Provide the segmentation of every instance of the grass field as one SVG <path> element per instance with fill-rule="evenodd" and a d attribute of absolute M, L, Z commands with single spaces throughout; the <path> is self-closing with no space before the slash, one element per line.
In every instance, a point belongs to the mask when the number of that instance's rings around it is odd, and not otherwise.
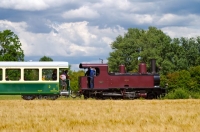
<path fill-rule="evenodd" d="M 22 100 L 21 95 L 0 95 L 0 100 Z"/>
<path fill-rule="evenodd" d="M 196 132 L 200 131 L 200 100 L 130 100 L 58 100 L 54 101 L 48 100 L 39 100 L 27 101 L 19 99 L 17 100 L 0 100 L 0 117 L 1 121 L 0 126 L 0 131 L 3 132 L 19 132 L 42 132 L 46 131 L 51 132 Z"/>

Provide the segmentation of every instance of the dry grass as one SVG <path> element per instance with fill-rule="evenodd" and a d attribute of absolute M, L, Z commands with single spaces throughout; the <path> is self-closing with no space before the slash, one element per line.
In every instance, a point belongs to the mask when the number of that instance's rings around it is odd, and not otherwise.
<path fill-rule="evenodd" d="M 46 100 L 36 100 L 32 101 L 16 100 L 0 100 L 0 117 L 1 121 L 0 126 L 0 132 L 14 132 L 18 131 L 23 132 L 31 131 L 38 132 L 45 132 L 43 131 L 54 132 L 100 132 L 149 132 L 196 132 L 200 131 L 200 100 L 129 100 L 131 101 L 123 100 L 58 100 L 54 101 Z"/>

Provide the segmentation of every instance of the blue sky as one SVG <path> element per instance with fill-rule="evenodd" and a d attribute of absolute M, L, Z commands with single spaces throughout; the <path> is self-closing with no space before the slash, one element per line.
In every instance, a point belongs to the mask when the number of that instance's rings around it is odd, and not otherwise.
<path fill-rule="evenodd" d="M 150 26 L 154 26 L 160 29 L 172 38 L 177 37 L 193 37 L 200 36 L 200 0 L 89 0 L 85 1 L 77 0 L 0 0 L 0 30 L 10 29 L 16 34 L 17 34 L 22 44 L 22 48 L 25 54 L 25 60 L 38 61 L 43 55 L 53 58 L 54 61 L 68 61 L 73 67 L 73 69 L 77 69 L 78 64 L 81 62 L 87 62 L 89 63 L 96 62 L 100 63 L 99 58 L 104 59 L 105 63 L 110 51 L 112 51 L 110 45 L 118 35 L 122 35 L 127 32 L 127 28 L 137 28 L 146 29 Z"/>

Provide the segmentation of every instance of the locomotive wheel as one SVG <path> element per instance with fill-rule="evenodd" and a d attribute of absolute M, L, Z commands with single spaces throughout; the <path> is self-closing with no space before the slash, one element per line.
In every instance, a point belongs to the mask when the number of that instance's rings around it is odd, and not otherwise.
<path fill-rule="evenodd" d="M 147 99 L 155 99 L 156 97 L 156 95 L 155 94 L 151 92 L 152 93 L 148 93 L 147 95 Z"/>
<path fill-rule="evenodd" d="M 85 100 L 88 100 L 86 99 L 90 98 L 90 93 L 87 91 L 86 90 L 83 94 Z"/>
<path fill-rule="evenodd" d="M 89 96 L 84 94 L 83 96 L 86 101 L 89 97 Z"/>
<path fill-rule="evenodd" d="M 36 96 L 34 95 L 22 95 L 22 98 L 25 100 L 32 100 L 36 98 Z"/>
<path fill-rule="evenodd" d="M 86 96 L 84 96 L 84 99 L 87 100 L 89 98 Z"/>

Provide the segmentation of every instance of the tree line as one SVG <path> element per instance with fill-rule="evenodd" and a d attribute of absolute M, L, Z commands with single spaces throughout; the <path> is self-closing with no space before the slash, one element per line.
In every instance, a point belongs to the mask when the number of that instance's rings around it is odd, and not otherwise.
<path fill-rule="evenodd" d="M 183 37 L 177 38 L 172 38 L 166 34 L 161 30 L 154 27 L 150 27 L 146 30 L 137 28 L 129 28 L 127 32 L 123 36 L 119 35 L 116 40 L 111 43 L 112 53 L 111 51 L 108 58 L 109 71 L 118 72 L 118 66 L 121 64 L 125 64 L 127 72 L 134 72 L 138 71 L 138 64 L 141 62 L 145 62 L 149 71 L 150 71 L 150 62 L 151 58 L 156 59 L 156 65 L 158 73 L 161 74 L 161 86 L 163 87 L 167 86 L 169 94 L 165 97 L 170 98 L 190 98 L 188 97 L 196 98 L 200 98 L 200 62 L 200 37 L 195 37 L 187 38 Z M 0 61 L 24 61 L 24 54 L 21 48 L 21 44 L 19 39 L 17 35 L 10 30 L 0 31 Z M 71 86 L 74 90 L 78 90 L 78 76 L 84 75 L 84 71 L 73 71 L 69 67 L 69 73 L 71 81 Z M 53 59 L 46 56 L 42 56 L 39 61 L 53 61 Z"/>
<path fill-rule="evenodd" d="M 138 69 L 137 65 L 141 62 L 145 62 L 149 65 L 150 59 L 156 59 L 156 64 L 160 74 L 166 74 L 181 70 L 187 70 L 191 67 L 200 65 L 200 37 L 192 38 L 183 38 L 185 37 L 177 38 L 171 38 L 162 31 L 154 27 L 150 27 L 146 30 L 135 28 L 129 28 L 127 33 L 124 34 L 124 36 L 119 35 L 113 43 L 112 41 L 111 47 L 113 50 L 108 58 L 108 63 L 111 71 L 117 71 L 118 65 L 121 64 L 125 64 L 127 71 L 133 71 Z"/>

